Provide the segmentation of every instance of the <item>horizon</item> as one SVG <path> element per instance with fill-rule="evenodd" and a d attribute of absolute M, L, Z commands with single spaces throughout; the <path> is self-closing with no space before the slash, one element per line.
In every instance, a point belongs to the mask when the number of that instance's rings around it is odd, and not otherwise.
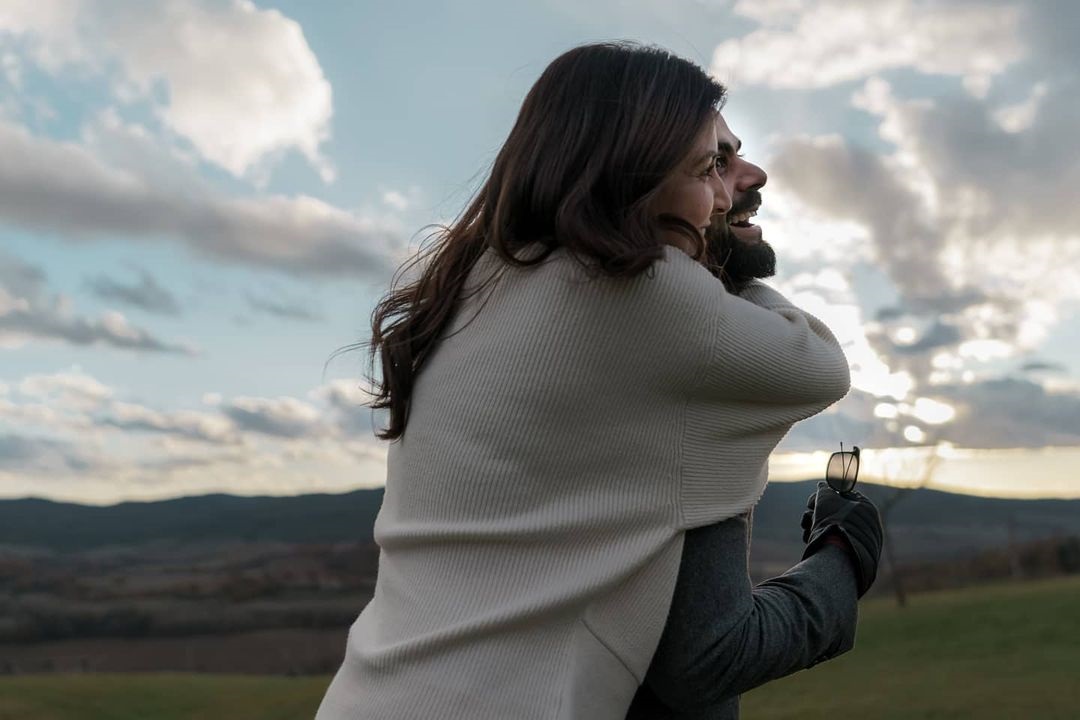
<path fill-rule="evenodd" d="M 0 9 L 0 207 L 0 497 L 82 498 L 98 505 L 149 496 L 186 497 L 208 489 L 248 497 L 343 492 L 383 484 L 387 449 L 373 434 L 387 417 L 366 407 L 365 353 L 348 353 L 324 367 L 334 350 L 370 339 L 370 313 L 403 263 L 417 253 L 423 227 L 453 220 L 478 188 L 533 82 L 554 57 L 583 42 L 615 37 L 660 45 L 703 66 L 730 89 L 723 115 L 749 158 L 769 172 L 757 220 L 777 253 L 778 274 L 766 282 L 829 326 L 847 353 L 853 389 L 842 401 L 791 429 L 772 458 L 772 482 L 818 473 L 841 442 L 865 448 L 864 470 L 884 481 L 987 496 L 1080 498 L 1080 321 L 1080 225 L 1068 192 L 1080 175 L 1080 155 L 1066 153 L 1080 108 L 1080 52 L 1062 16 L 1080 10 L 1006 0 L 994 3 L 894 0 L 873 4 L 800 0 L 634 2 L 547 0 L 518 7 L 485 0 L 464 7 L 326 6 L 297 1 L 179 0 L 165 5 L 73 0 L 60 11 L 25 3 Z M 938 448 L 931 472 L 919 465 L 922 446 Z"/>
<path fill-rule="evenodd" d="M 934 453 L 932 448 L 913 448 L 908 456 L 897 455 L 895 448 L 883 451 L 863 450 L 859 483 L 896 489 L 905 488 L 1000 500 L 1079 500 L 1080 492 L 1073 469 L 1080 460 L 1080 448 L 1042 448 L 1034 450 L 980 453 L 965 449 L 945 446 L 938 449 L 939 456 L 944 456 L 929 482 L 923 475 L 928 457 Z M 0 495 L 0 501 L 39 500 L 95 507 L 107 507 L 125 503 L 150 503 L 215 495 L 249 498 L 283 498 L 316 495 L 338 495 L 370 490 L 384 490 L 385 484 L 332 490 L 318 490 L 278 493 L 252 491 L 246 493 L 227 488 L 215 489 L 211 487 L 182 494 L 149 495 L 102 501 L 94 496 Z M 1050 464 L 1061 471 L 1054 478 L 1058 493 L 1030 494 L 1010 482 L 1015 469 L 1007 465 L 1029 463 L 1033 454 L 1061 454 L 1065 456 Z M 786 453 L 777 458 L 776 467 L 771 464 L 769 483 L 792 484 L 814 482 L 822 477 L 820 473 L 815 477 L 810 467 L 823 467 L 830 453 L 822 451 L 806 453 Z M 977 486 L 964 479 L 969 471 L 955 466 L 965 463 L 997 465 L 995 479 Z"/>

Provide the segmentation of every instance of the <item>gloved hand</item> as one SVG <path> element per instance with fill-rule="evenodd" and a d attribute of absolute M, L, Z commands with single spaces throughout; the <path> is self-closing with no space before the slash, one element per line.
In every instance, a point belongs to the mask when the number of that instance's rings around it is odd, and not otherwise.
<path fill-rule="evenodd" d="M 846 539 L 852 551 L 859 597 L 867 592 L 875 580 L 883 544 L 883 527 L 877 508 L 868 498 L 855 491 L 836 493 L 825 481 L 820 481 L 816 492 L 808 497 L 807 508 L 802 517 L 803 539 L 807 544 L 802 558 L 805 559 L 821 548 L 829 534 L 837 533 Z"/>

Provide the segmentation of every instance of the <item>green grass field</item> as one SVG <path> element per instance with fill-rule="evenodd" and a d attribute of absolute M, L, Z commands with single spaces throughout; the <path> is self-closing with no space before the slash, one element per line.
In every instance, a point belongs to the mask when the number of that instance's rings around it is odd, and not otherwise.
<path fill-rule="evenodd" d="M 878 719 L 1010 718 L 1048 720 L 1080 717 L 1080 576 L 1065 579 L 914 596 L 904 611 L 887 599 L 863 603 L 856 650 L 841 657 L 744 695 L 742 715 L 748 720 L 852 717 Z M 38 675 L 0 678 L 0 720 L 287 720 L 312 718 L 329 677 L 297 678 L 162 674 L 154 675 Z"/>

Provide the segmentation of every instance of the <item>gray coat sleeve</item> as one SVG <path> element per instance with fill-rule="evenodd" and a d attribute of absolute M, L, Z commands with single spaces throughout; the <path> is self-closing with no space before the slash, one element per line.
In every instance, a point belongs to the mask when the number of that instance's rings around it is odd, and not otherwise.
<path fill-rule="evenodd" d="M 737 718 L 739 694 L 774 679 L 779 678 L 850 650 L 854 644 L 857 619 L 857 594 L 854 570 L 843 549 L 829 545 L 781 575 L 753 586 L 748 573 L 749 521 L 746 515 L 687 531 L 680 572 L 664 632 L 646 677 L 626 718 Z"/>

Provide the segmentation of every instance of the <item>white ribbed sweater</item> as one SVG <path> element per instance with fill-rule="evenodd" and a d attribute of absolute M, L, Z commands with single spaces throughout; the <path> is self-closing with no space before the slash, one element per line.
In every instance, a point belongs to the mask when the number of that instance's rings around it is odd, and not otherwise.
<path fill-rule="evenodd" d="M 768 456 L 792 425 L 843 398 L 849 387 L 849 368 L 837 342 L 826 326 L 760 282 L 736 296 L 682 251 L 666 246 L 664 259 L 634 279 L 591 278 L 561 247 L 536 268 L 507 268 L 491 249 L 476 263 L 469 288 L 497 267 L 504 270 L 483 310 L 472 320 L 488 292 L 464 299 L 445 337 L 416 378 L 406 433 L 389 445 L 386 492 L 373 532 L 381 550 L 375 594 L 349 631 L 345 657 L 320 706 L 318 720 L 416 720 L 429 717 L 480 720 L 621 720 L 650 663 L 663 629 L 678 573 L 684 530 L 728 519 L 756 505 L 766 485 Z"/>

